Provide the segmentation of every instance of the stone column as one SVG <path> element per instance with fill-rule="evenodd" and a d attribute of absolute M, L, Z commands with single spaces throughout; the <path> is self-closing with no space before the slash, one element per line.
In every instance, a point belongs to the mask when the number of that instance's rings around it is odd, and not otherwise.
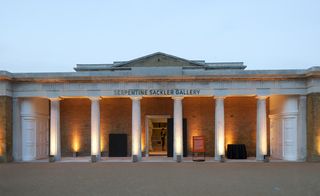
<path fill-rule="evenodd" d="M 91 103 L 91 155 L 95 155 L 96 156 L 96 160 L 99 160 L 101 155 L 100 144 L 100 106 L 99 101 L 100 103 L 100 97 L 90 97 Z"/>
<path fill-rule="evenodd" d="M 224 97 L 215 97 L 215 160 L 219 160 L 221 159 L 221 155 L 225 155 L 225 144 L 224 139 L 225 141 L 224 132 Z"/>
<path fill-rule="evenodd" d="M 307 149 L 306 143 L 307 145 L 306 139 L 307 141 L 307 134 L 306 129 L 307 131 L 307 124 L 306 126 L 307 120 L 306 118 L 307 114 L 306 112 L 307 108 L 307 98 L 305 95 L 301 95 L 299 98 L 298 112 L 297 135 L 298 158 L 298 160 L 303 161 L 307 160 L 306 159 L 307 151 L 306 147 Z"/>
<path fill-rule="evenodd" d="M 174 101 L 174 141 L 173 143 L 174 147 L 173 151 L 174 155 L 174 160 L 178 161 L 178 162 L 182 161 L 183 153 L 183 116 L 182 101 L 183 97 L 172 97 L 172 98 Z"/>
<path fill-rule="evenodd" d="M 61 156 L 60 129 L 60 98 L 50 98 L 51 103 L 50 106 L 51 110 L 50 111 L 50 155 L 53 155 L 56 161 L 57 160 L 61 160 Z"/>
<path fill-rule="evenodd" d="M 140 103 L 141 97 L 131 97 L 132 101 L 132 158 L 133 162 L 136 162 L 141 160 L 141 112 Z"/>
<path fill-rule="evenodd" d="M 257 119 L 256 126 L 257 124 L 256 133 L 256 160 L 263 160 L 265 155 L 267 154 L 267 125 L 266 106 L 266 96 L 258 96 L 257 99 Z"/>

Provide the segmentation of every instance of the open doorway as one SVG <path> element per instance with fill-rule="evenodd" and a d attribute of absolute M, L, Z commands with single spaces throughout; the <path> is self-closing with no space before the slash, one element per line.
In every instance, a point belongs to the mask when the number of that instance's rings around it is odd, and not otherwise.
<path fill-rule="evenodd" d="M 171 117 L 168 115 L 150 115 L 146 116 L 146 156 L 167 156 L 167 135 L 168 137 L 167 128 L 167 119 Z"/>

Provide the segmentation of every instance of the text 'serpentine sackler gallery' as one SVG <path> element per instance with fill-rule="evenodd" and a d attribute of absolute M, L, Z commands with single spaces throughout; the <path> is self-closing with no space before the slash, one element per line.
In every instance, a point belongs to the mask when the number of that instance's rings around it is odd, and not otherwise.
<path fill-rule="evenodd" d="M 118 61 L 111 64 L 79 64 L 74 68 L 76 72 L 54 73 L 11 73 L 0 70 L 0 162 L 15 161 L 27 161 L 50 158 L 58 161 L 65 157 L 80 156 L 106 160 L 112 156 L 131 157 L 135 161 L 146 160 L 152 156 L 170 157 L 174 160 L 182 161 L 193 154 L 193 136 L 201 136 L 205 138 L 205 157 L 213 157 L 218 161 L 221 157 L 232 158 L 237 155 L 237 149 L 245 149 L 245 157 L 253 157 L 257 160 L 263 160 L 266 154 L 273 160 L 304 161 L 320 161 L 320 67 L 297 70 L 245 70 L 246 66 L 239 62 L 208 63 L 201 60 L 189 60 L 162 53 L 156 53 L 128 61 Z"/>

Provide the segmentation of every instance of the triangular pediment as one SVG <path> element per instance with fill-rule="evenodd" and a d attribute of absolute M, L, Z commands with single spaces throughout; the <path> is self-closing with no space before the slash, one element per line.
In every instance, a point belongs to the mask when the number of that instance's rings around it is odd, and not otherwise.
<path fill-rule="evenodd" d="M 152 54 L 135 59 L 126 62 L 120 63 L 114 67 L 200 67 L 205 65 L 198 63 L 191 61 L 178 57 L 171 55 L 159 52 Z"/>

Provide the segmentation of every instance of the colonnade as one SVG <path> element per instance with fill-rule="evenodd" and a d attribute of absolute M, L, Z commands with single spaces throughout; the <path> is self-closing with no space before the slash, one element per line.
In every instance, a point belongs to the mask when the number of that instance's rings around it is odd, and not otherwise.
<path fill-rule="evenodd" d="M 267 153 L 267 123 L 266 96 L 257 96 L 257 112 L 256 155 L 256 160 L 262 160 Z M 60 98 L 51 98 L 50 122 L 50 155 L 54 156 L 56 161 L 61 159 L 60 124 Z M 173 113 L 174 121 L 174 141 L 173 150 L 174 154 L 173 159 L 177 161 L 181 161 L 183 156 L 183 108 L 182 104 L 183 96 L 178 96 L 176 97 L 172 97 L 174 104 L 174 109 Z M 142 160 L 141 145 L 141 106 L 140 102 L 142 97 L 138 96 L 136 97 L 131 97 L 132 103 L 132 159 L 134 162 Z M 224 97 L 218 96 L 220 97 L 214 97 L 215 101 L 215 159 L 219 160 L 225 155 L 224 116 Z M 100 148 L 100 97 L 90 97 L 91 103 L 91 155 L 94 155 L 98 161 L 101 155 Z"/>

